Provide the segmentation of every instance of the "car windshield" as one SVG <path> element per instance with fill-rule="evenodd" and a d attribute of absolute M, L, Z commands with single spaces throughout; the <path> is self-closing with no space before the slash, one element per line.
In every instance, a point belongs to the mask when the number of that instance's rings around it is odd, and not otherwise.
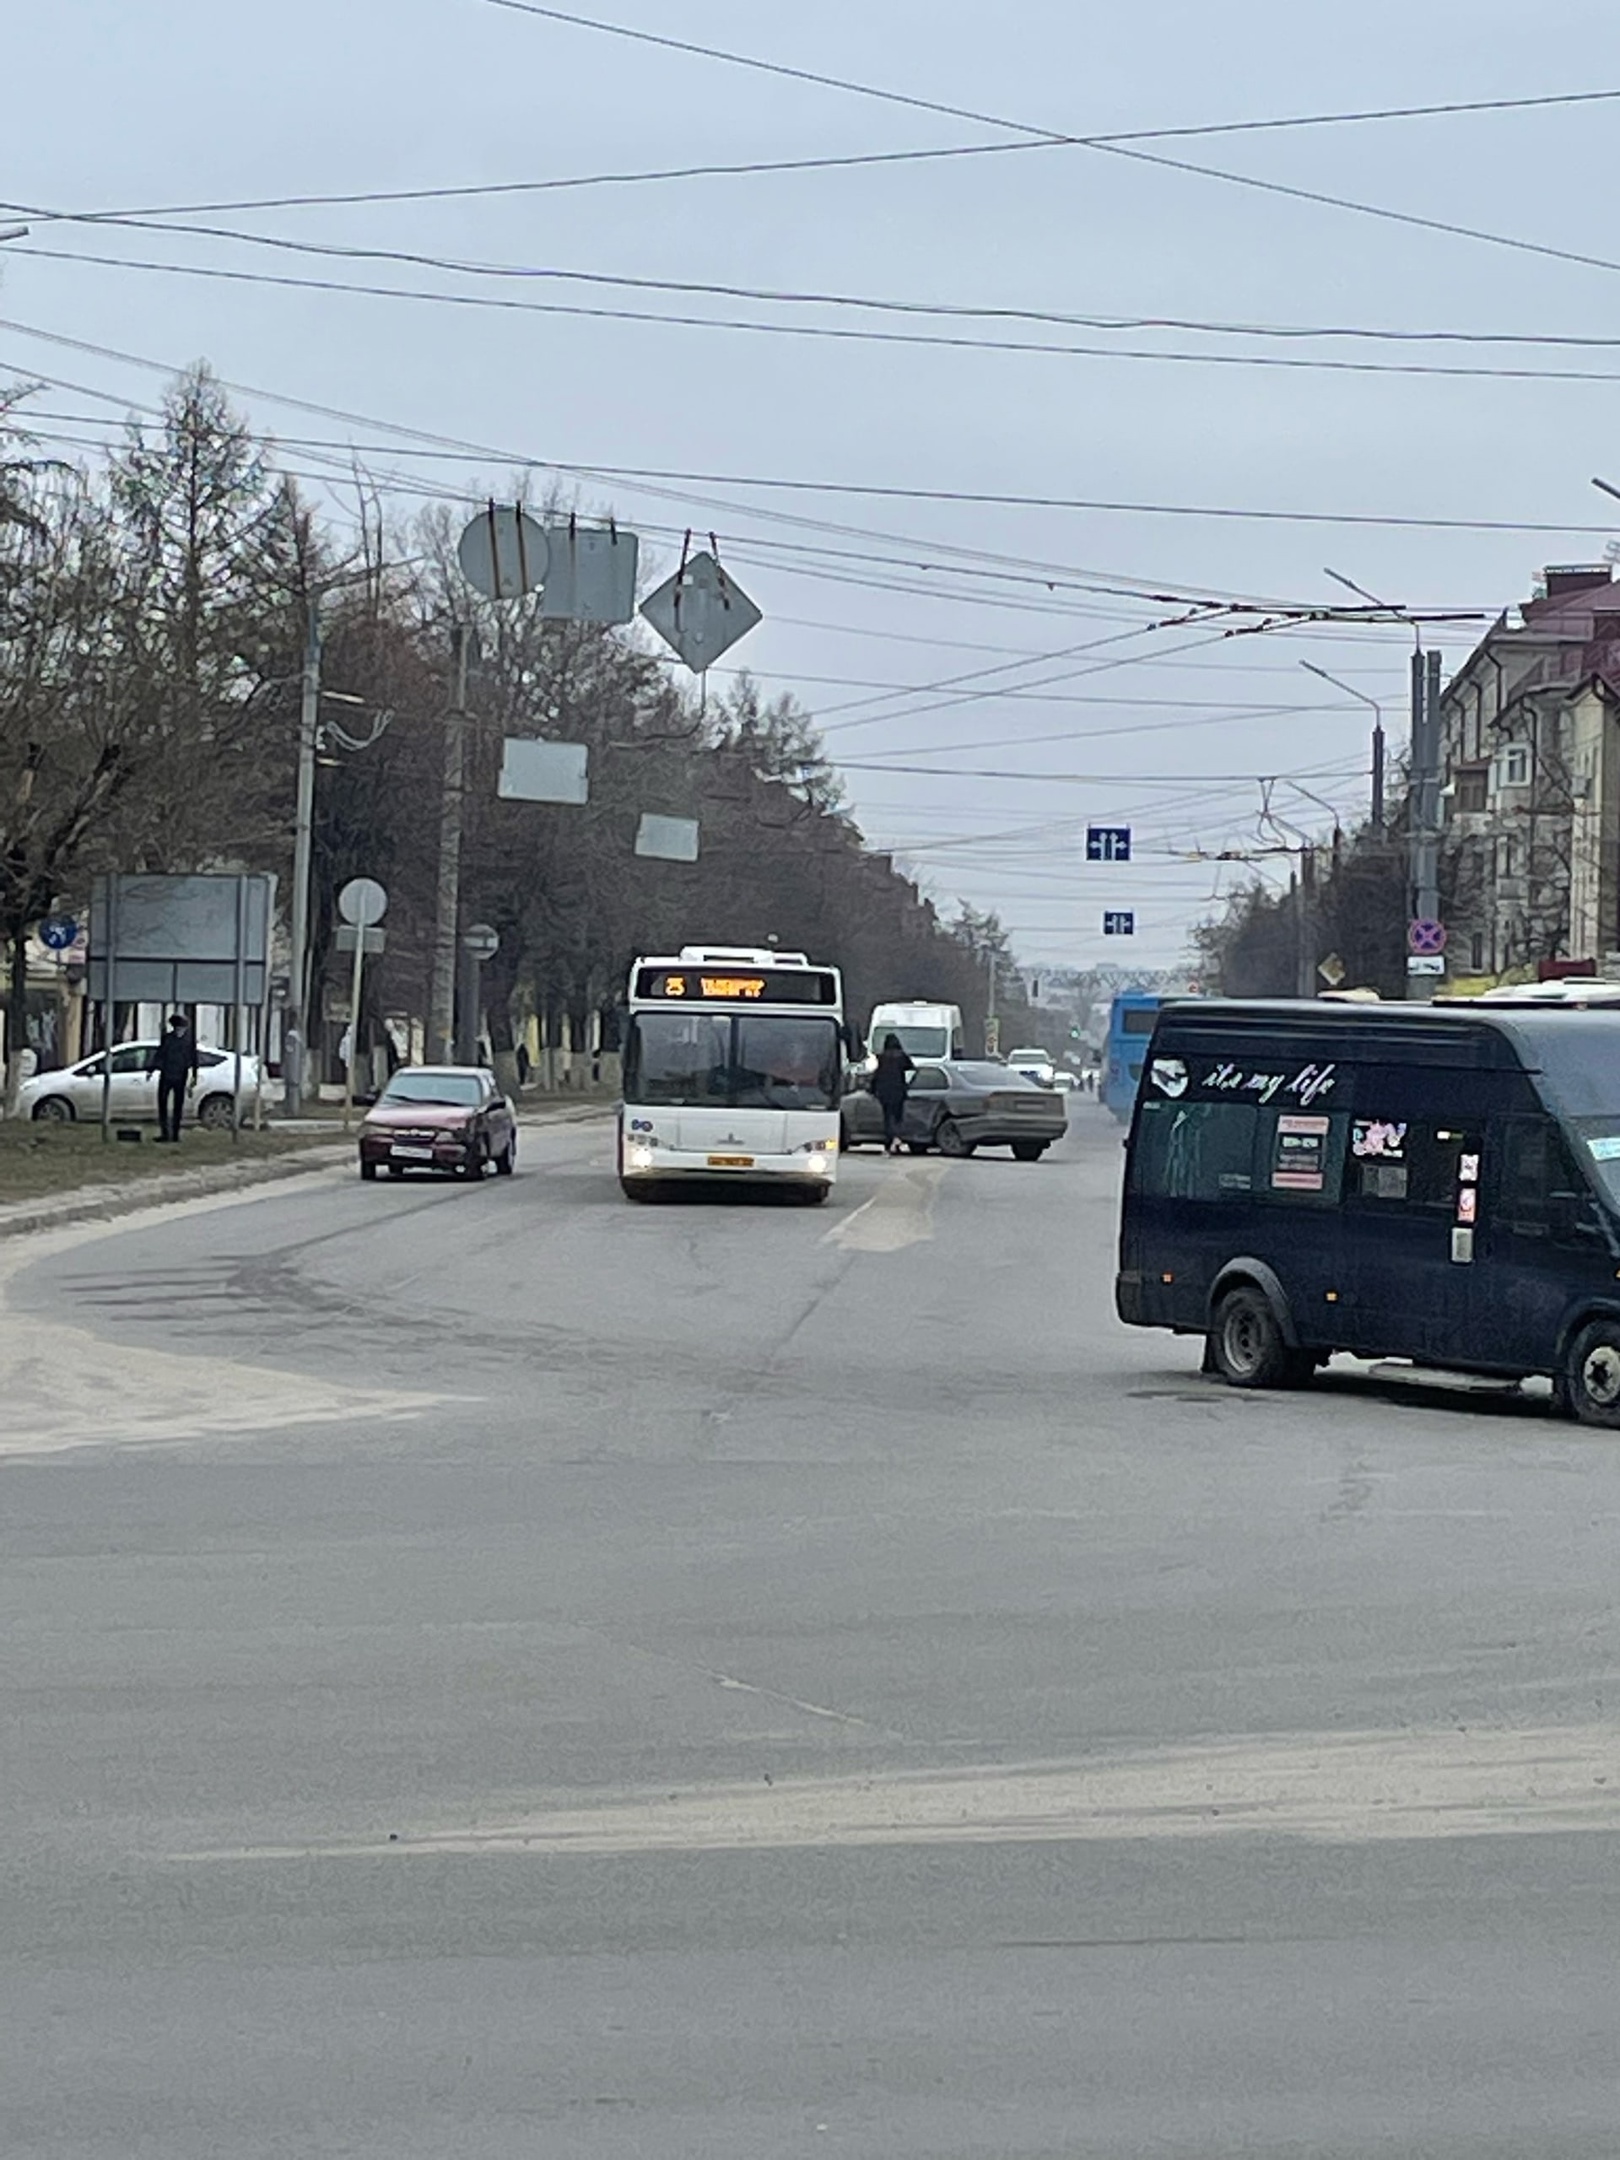
<path fill-rule="evenodd" d="M 381 1099 L 383 1103 L 435 1104 L 457 1106 L 477 1106 L 483 1098 L 483 1083 L 477 1075 L 418 1070 L 395 1073 Z"/>
<path fill-rule="evenodd" d="M 868 1046 L 873 1056 L 881 1052 L 889 1036 L 895 1036 L 905 1051 L 915 1059 L 938 1059 L 948 1056 L 950 1048 L 949 1032 L 946 1028 L 923 1026 L 885 1025 L 874 1030 Z"/>
<path fill-rule="evenodd" d="M 651 1106 L 799 1109 L 831 1109 L 837 1102 L 840 1066 L 838 1025 L 829 1017 L 748 1015 L 743 1017 L 661 1011 L 640 1014 L 633 1021 L 625 1055 L 625 1100 Z"/>

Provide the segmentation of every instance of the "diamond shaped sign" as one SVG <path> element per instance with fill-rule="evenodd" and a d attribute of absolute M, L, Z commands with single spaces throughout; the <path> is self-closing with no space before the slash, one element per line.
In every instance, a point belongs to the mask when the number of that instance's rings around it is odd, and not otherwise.
<path fill-rule="evenodd" d="M 761 611 L 711 554 L 706 551 L 693 555 L 679 571 L 643 601 L 640 612 L 690 670 L 701 674 L 763 619 Z"/>

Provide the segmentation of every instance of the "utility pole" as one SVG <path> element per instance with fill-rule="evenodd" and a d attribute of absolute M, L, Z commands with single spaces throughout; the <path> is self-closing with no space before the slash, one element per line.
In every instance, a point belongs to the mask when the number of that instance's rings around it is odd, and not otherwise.
<path fill-rule="evenodd" d="M 1441 657 L 1437 651 L 1425 652 L 1419 643 L 1411 659 L 1412 738 L 1411 745 L 1411 786 L 1412 818 L 1410 847 L 1411 920 L 1439 921 L 1439 883 L 1440 797 L 1441 776 L 1440 729 Z M 1428 977 L 1407 975 L 1407 998 L 1423 1001 L 1433 994 Z"/>
<path fill-rule="evenodd" d="M 1316 967 L 1315 850 L 1307 842 L 1300 849 L 1300 867 L 1296 903 L 1297 945 L 1296 958 L 1296 992 L 1301 999 L 1313 999 L 1317 993 Z"/>
<path fill-rule="evenodd" d="M 283 1032 L 284 1108 L 291 1117 L 302 1112 L 308 1034 L 307 1011 L 314 787 L 320 696 L 321 644 L 317 598 L 312 595 L 306 601 L 306 633 L 301 685 L 291 907 L 291 953 Z"/>
<path fill-rule="evenodd" d="M 1375 833 L 1382 835 L 1385 823 L 1386 739 L 1381 707 L 1377 701 L 1361 690 L 1308 661 L 1300 661 L 1302 668 L 1371 708 L 1375 717 L 1372 739 L 1371 791 L 1371 824 Z"/>
<path fill-rule="evenodd" d="M 465 784 L 466 704 L 469 631 L 465 624 L 456 624 L 452 631 L 451 696 L 445 724 L 443 784 L 434 953 L 429 1013 L 428 1062 L 445 1064 L 454 1060 L 456 1043 L 455 1010 L 459 951 L 460 870 Z"/>

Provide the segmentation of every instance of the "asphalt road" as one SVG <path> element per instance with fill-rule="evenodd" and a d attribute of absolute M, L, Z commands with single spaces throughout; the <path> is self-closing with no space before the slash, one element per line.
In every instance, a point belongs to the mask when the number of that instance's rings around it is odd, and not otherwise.
<path fill-rule="evenodd" d="M 1033 2160 L 1033 2156 L 1611 2156 L 1620 2144 L 1620 1636 L 1615 1601 L 1620 1448 L 1525 1403 L 1332 1375 L 1305 1395 L 1246 1399 L 1198 1378 L 1196 1346 L 1120 1329 L 1110 1309 L 1117 1133 L 1090 1106 L 1044 1164 L 847 1161 L 832 1206 L 622 1203 L 603 1125 L 526 1132 L 520 1176 L 475 1188 L 319 1174 L 261 1195 L 8 1246 L 0 1256 L 0 2149 L 8 2160 L 798 2160 Z"/>

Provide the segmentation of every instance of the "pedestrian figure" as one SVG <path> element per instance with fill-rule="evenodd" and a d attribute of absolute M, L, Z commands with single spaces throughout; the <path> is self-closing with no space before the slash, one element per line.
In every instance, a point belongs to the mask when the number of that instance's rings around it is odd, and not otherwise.
<path fill-rule="evenodd" d="M 168 1021 L 166 1031 L 148 1056 L 147 1070 L 158 1075 L 157 1103 L 160 1141 L 178 1144 L 186 1096 L 197 1080 L 199 1071 L 198 1049 L 192 1029 L 183 1014 L 174 1013 Z"/>
<path fill-rule="evenodd" d="M 886 1035 L 871 1078 L 870 1089 L 882 1109 L 886 1153 L 894 1155 L 902 1152 L 901 1134 L 913 1061 L 893 1032 Z"/>

